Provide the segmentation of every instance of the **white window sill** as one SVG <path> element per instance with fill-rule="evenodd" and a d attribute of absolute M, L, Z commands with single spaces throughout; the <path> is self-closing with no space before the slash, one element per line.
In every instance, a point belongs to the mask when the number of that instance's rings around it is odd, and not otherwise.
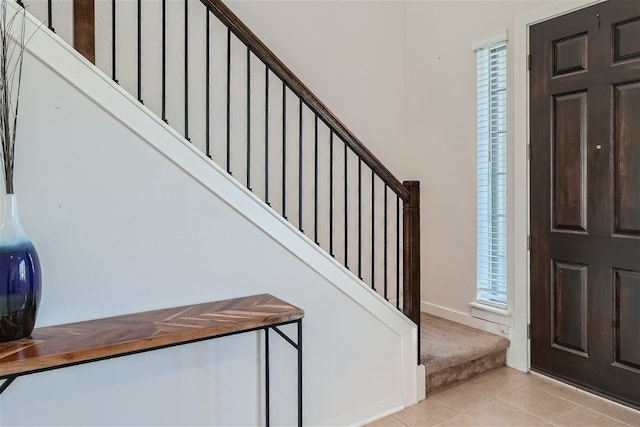
<path fill-rule="evenodd" d="M 484 320 L 503 325 L 510 326 L 512 322 L 511 323 L 512 312 L 508 309 L 503 309 L 480 303 L 476 301 L 468 303 L 471 307 L 471 316 L 477 318 Z"/>

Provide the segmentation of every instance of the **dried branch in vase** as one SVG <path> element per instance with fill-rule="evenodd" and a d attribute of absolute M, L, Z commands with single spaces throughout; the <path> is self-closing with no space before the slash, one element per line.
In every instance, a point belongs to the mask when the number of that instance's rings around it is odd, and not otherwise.
<path fill-rule="evenodd" d="M 22 74 L 24 51 L 26 43 L 25 32 L 25 13 L 23 8 L 18 8 L 17 12 L 10 12 L 7 0 L 0 0 L 0 137 L 2 145 L 2 169 L 6 194 L 14 194 L 14 172 L 15 146 Z"/>

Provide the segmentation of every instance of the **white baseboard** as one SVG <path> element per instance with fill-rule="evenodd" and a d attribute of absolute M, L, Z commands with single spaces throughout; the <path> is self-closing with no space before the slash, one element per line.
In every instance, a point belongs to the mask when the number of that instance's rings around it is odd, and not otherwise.
<path fill-rule="evenodd" d="M 498 324 L 481 319 L 472 316 L 469 308 L 469 313 L 466 313 L 423 301 L 421 303 L 421 311 L 459 323 L 468 326 L 495 334 L 505 335 Z"/>

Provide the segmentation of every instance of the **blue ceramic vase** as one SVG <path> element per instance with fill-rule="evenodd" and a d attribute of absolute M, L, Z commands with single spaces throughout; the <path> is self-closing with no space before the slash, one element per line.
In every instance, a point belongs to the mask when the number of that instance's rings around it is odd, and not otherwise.
<path fill-rule="evenodd" d="M 41 296 L 41 272 L 39 259 L 36 251 L 32 243 L 23 230 L 18 217 L 16 197 L 12 194 L 2 195 L 0 219 L 0 342 L 4 342 L 16 340 L 29 336 L 34 327 Z"/>

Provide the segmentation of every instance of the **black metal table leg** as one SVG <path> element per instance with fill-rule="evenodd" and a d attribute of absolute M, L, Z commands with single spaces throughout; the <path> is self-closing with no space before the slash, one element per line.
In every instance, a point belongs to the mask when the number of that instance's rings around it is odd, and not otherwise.
<path fill-rule="evenodd" d="M 267 427 L 270 425 L 269 414 L 269 339 L 269 329 L 272 329 L 288 343 L 297 350 L 297 393 L 298 403 L 297 410 L 298 426 L 302 427 L 302 416 L 303 412 L 302 407 L 302 325 L 301 318 L 297 320 L 278 325 L 273 325 L 265 329 L 265 361 L 266 369 L 265 373 L 266 393 L 266 423 Z M 277 327 L 280 325 L 296 323 L 297 327 L 297 342 L 294 341 Z"/>
<path fill-rule="evenodd" d="M 302 401 L 302 323 L 300 318 L 297 322 L 297 329 L 298 335 L 297 339 L 298 363 L 298 426 L 302 427 L 303 402 Z"/>
<path fill-rule="evenodd" d="M 270 425 L 270 384 L 269 345 L 269 326 L 263 330 L 265 330 L 265 402 L 266 422 L 266 426 L 269 427 Z"/>
<path fill-rule="evenodd" d="M 13 376 L 6 378 L 2 384 L 0 384 L 0 394 L 2 394 L 17 377 L 18 376 Z"/>

